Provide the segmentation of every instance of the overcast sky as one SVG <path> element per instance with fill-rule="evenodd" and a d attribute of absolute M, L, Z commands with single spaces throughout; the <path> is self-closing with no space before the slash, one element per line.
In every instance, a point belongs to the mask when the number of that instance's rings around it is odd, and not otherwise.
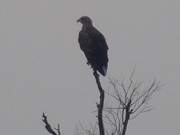
<path fill-rule="evenodd" d="M 127 134 L 139 135 L 142 134 L 150 135 L 154 134 L 163 135 L 180 135 L 180 109 L 179 105 L 180 101 L 180 69 L 180 52 L 180 1 L 178 0 L 70 0 L 0 0 L 0 134 L 5 135 L 49 135 L 44 128 L 41 119 L 42 112 L 46 112 L 51 123 L 55 126 L 60 122 L 63 135 L 67 135 L 74 134 L 76 124 L 80 122 L 88 124 L 88 121 L 94 122 L 96 113 L 92 113 L 96 108 L 96 103 L 98 100 L 98 95 L 96 85 L 91 70 L 86 64 L 86 60 L 83 54 L 80 50 L 77 40 L 79 30 L 81 29 L 81 25 L 75 22 L 81 15 L 87 15 L 91 17 L 96 27 L 105 35 L 109 48 L 109 67 L 107 77 L 102 79 L 105 89 L 108 85 L 108 77 L 113 77 L 120 80 L 128 77 L 134 67 L 136 67 L 135 79 L 149 83 L 155 78 L 165 84 L 162 90 L 156 94 L 152 100 L 152 104 L 154 110 L 139 117 L 135 120 L 130 122 L 128 126 Z"/>

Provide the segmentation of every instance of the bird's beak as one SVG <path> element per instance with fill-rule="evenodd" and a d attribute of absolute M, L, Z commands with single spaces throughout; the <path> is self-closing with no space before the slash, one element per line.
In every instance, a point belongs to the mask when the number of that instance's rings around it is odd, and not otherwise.
<path fill-rule="evenodd" d="M 77 22 L 78 24 L 80 21 L 80 19 L 78 19 Z"/>

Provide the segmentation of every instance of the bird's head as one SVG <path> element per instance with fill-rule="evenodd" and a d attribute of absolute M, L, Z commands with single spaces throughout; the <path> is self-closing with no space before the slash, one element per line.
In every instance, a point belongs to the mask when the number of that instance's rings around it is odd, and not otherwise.
<path fill-rule="evenodd" d="M 92 25 L 92 20 L 87 16 L 83 16 L 81 17 L 76 21 L 79 22 L 83 25 Z"/>

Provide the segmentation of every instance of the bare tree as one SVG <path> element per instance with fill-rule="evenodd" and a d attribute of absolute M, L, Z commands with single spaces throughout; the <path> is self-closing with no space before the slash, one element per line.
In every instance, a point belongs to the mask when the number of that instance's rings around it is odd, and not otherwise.
<path fill-rule="evenodd" d="M 111 88 L 109 88 L 107 92 L 102 88 L 100 80 L 99 75 L 95 70 L 93 74 L 95 78 L 96 82 L 100 95 L 99 99 L 99 103 L 97 103 L 97 120 L 98 120 L 95 124 L 91 124 L 90 128 L 84 128 L 82 125 L 81 127 L 76 134 L 81 135 L 81 134 L 92 135 L 125 135 L 126 133 L 127 128 L 129 120 L 136 118 L 136 117 L 145 112 L 147 112 L 151 110 L 152 109 L 149 105 L 149 101 L 152 96 L 160 87 L 160 83 L 155 80 L 153 80 L 151 84 L 147 87 L 145 87 L 143 82 L 138 82 L 133 79 L 133 73 L 129 79 L 129 80 L 125 82 L 126 81 L 118 82 L 120 81 L 114 79 L 110 79 Z M 60 128 L 60 127 L 58 123 L 58 128 L 53 129 L 47 120 L 47 116 L 43 113 L 43 122 L 45 123 L 45 127 L 48 132 L 53 135 L 61 135 Z M 111 103 L 111 105 L 104 108 L 104 104 L 105 94 L 108 95 L 109 100 L 107 101 Z"/>
<path fill-rule="evenodd" d="M 160 87 L 160 83 L 155 80 L 147 87 L 143 87 L 143 82 L 138 82 L 133 79 L 133 74 L 127 82 L 124 82 L 126 81 L 120 82 L 117 80 L 110 79 L 110 83 L 112 87 L 112 91 L 110 92 L 106 91 L 106 94 L 110 96 L 113 105 L 109 107 L 104 108 L 105 113 L 104 118 L 105 116 L 105 121 L 109 126 L 108 130 L 109 128 L 108 134 L 117 135 L 125 135 L 126 133 L 127 127 L 129 120 L 136 118 L 136 117 L 145 112 L 147 112 L 151 110 L 152 109 L 149 105 L 149 101 L 152 96 Z"/>

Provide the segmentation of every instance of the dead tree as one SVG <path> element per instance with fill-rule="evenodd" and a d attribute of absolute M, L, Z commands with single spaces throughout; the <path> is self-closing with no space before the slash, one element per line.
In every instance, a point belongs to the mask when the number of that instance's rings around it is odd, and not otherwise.
<path fill-rule="evenodd" d="M 148 103 L 153 94 L 160 88 L 160 83 L 155 80 L 147 87 L 143 87 L 143 82 L 138 82 L 134 80 L 132 75 L 130 78 L 127 82 L 110 79 L 111 88 L 113 89 L 106 91 L 102 88 L 99 76 L 99 74 L 94 70 L 93 74 L 95 78 L 99 93 L 100 93 L 99 102 L 98 104 L 97 102 L 97 117 L 98 121 L 89 129 L 81 128 L 82 132 L 77 135 L 79 135 L 83 134 L 90 135 L 125 135 L 126 133 L 129 120 L 136 118 L 136 117 L 145 112 L 147 112 L 151 110 L 151 109 Z M 49 124 L 47 120 L 47 116 L 43 113 L 42 117 L 43 117 L 42 121 L 44 122 L 46 130 L 51 134 L 54 135 L 61 135 L 60 128 L 59 124 L 58 123 L 58 128 L 52 128 L 50 124 Z M 108 95 L 108 102 L 112 102 L 111 106 L 104 107 L 105 94 Z"/>
<path fill-rule="evenodd" d="M 151 110 L 150 106 L 148 105 L 149 101 L 149 100 L 152 96 L 160 87 L 159 83 L 155 80 L 151 83 L 149 87 L 143 87 L 143 83 L 141 82 L 136 82 L 133 78 L 131 76 L 128 82 L 118 82 L 120 81 L 110 79 L 110 83 L 112 87 L 112 91 L 110 92 L 106 91 L 106 94 L 109 95 L 113 105 L 110 106 L 105 108 L 105 113 L 104 118 L 105 116 L 105 121 L 109 126 L 109 131 L 106 133 L 113 135 L 125 135 L 126 133 L 127 127 L 129 120 L 136 118 L 136 117 L 145 112 L 147 112 Z"/>

